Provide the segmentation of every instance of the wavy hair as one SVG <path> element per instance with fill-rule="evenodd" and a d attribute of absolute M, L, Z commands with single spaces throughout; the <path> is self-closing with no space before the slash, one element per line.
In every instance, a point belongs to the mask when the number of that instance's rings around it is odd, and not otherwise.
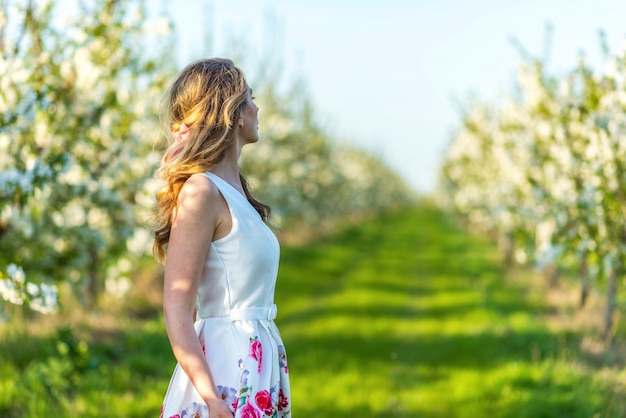
<path fill-rule="evenodd" d="M 229 59 L 214 58 L 195 61 L 183 69 L 174 79 L 162 99 L 160 113 L 162 128 L 168 135 L 170 143 L 164 154 L 157 175 L 165 184 L 157 194 L 154 234 L 153 253 L 159 262 L 164 262 L 166 257 L 166 249 L 170 236 L 173 214 L 176 208 L 178 196 L 183 185 L 191 175 L 207 171 L 222 160 L 235 138 L 235 128 L 242 110 L 246 104 L 248 86 L 242 71 Z M 267 223 L 270 216 L 270 207 L 256 200 L 249 191 L 248 181 L 240 173 L 240 179 L 247 199 Z M 182 142 L 173 141 L 171 133 L 178 132 L 183 124 L 189 126 L 189 136 Z"/>

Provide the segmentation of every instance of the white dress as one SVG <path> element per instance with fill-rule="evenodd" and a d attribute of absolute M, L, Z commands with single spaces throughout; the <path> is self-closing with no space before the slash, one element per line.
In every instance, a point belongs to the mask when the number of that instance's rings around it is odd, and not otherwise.
<path fill-rule="evenodd" d="M 279 261 L 279 245 L 275 236 L 262 220 L 258 213 L 241 193 L 215 174 L 207 172 L 206 176 L 216 185 L 227 202 L 232 218 L 232 229 L 228 235 L 212 243 L 206 258 L 196 300 L 197 318 L 195 329 L 221 396 L 237 418 L 291 417 L 291 401 L 287 360 L 283 343 L 274 321 L 277 311 L 274 301 L 274 293 Z M 164 400 L 160 416 L 164 418 L 208 417 L 208 408 L 181 367 L 177 364 Z"/>

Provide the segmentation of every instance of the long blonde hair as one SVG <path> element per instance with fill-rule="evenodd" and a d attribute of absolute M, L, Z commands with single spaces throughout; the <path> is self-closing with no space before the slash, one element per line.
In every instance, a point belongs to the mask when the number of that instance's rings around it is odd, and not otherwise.
<path fill-rule="evenodd" d="M 207 171 L 222 160 L 234 139 L 234 133 L 241 111 L 245 107 L 248 87 L 243 72 L 229 59 L 214 58 L 195 61 L 183 69 L 175 78 L 164 95 L 161 105 L 161 122 L 163 130 L 172 138 L 171 132 L 178 132 L 184 124 L 189 128 L 189 136 L 183 142 L 172 141 L 165 152 L 157 176 L 165 182 L 164 186 L 157 194 L 154 235 L 153 252 L 158 261 L 164 262 L 166 257 L 166 247 L 169 240 L 173 215 L 181 188 L 191 175 Z M 270 207 L 258 201 L 251 194 L 246 180 L 240 173 L 240 179 L 245 193 L 248 200 L 266 222 L 270 218 Z"/>

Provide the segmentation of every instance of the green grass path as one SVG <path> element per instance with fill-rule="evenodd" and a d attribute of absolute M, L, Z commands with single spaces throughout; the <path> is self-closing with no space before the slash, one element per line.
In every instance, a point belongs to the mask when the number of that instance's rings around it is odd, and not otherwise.
<path fill-rule="evenodd" d="M 277 296 L 279 315 L 277 321 L 286 343 L 292 371 L 294 410 L 304 417 L 329 416 L 354 417 L 558 417 L 624 416 L 624 403 L 616 405 L 605 382 L 573 358 L 567 358 L 567 343 L 576 339 L 576 335 L 551 333 L 541 321 L 546 309 L 539 298 L 520 285 L 506 279 L 493 245 L 458 230 L 440 212 L 424 208 L 389 215 L 350 229 L 314 245 L 284 251 Z"/>
<path fill-rule="evenodd" d="M 523 272 L 514 280 L 506 277 L 493 245 L 459 230 L 440 212 L 424 207 L 394 213 L 351 227 L 320 241 L 300 247 L 283 247 L 276 299 L 279 309 L 277 321 L 287 348 L 292 382 L 292 400 L 296 418 L 340 417 L 359 418 L 376 417 L 403 418 L 426 417 L 605 418 L 626 416 L 625 372 L 590 366 L 578 349 L 580 334 L 549 331 L 544 317 L 549 314 L 539 291 L 530 291 Z M 161 316 L 137 317 L 121 314 L 105 327 L 96 317 L 73 329 L 59 332 L 51 328 L 49 335 L 30 335 L 17 326 L 0 328 L 0 417 L 156 417 L 175 363 L 167 341 Z"/>

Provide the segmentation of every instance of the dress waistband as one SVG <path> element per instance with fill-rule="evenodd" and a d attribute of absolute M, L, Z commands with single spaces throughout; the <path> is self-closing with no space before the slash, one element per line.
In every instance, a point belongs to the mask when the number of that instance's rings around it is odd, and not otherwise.
<path fill-rule="evenodd" d="M 229 313 L 225 315 L 201 317 L 198 319 L 223 318 L 229 318 L 233 321 L 263 320 L 274 320 L 277 315 L 277 308 L 276 304 L 271 304 L 273 305 L 262 307 L 248 307 L 231 309 Z"/>

